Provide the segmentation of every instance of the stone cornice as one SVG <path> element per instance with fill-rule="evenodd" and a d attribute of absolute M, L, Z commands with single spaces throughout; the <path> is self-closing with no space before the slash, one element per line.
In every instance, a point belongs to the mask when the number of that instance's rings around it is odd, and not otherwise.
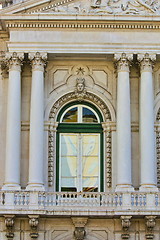
<path fill-rule="evenodd" d="M 131 20 L 131 21 L 127 20 L 121 21 L 120 19 L 116 21 L 114 21 L 111 19 L 100 19 L 95 16 L 95 18 L 88 19 L 82 17 L 77 19 L 77 18 L 72 16 L 71 19 L 68 15 L 68 20 L 65 15 L 64 19 L 62 16 L 51 17 L 53 18 L 49 20 L 48 19 L 44 17 L 44 20 L 37 19 L 32 17 L 24 20 L 16 19 L 13 20 L 13 16 L 12 15 L 12 20 L 7 19 L 6 22 L 6 27 L 10 29 L 18 29 L 22 28 L 29 29 L 38 29 L 36 28 L 43 29 L 47 30 L 45 29 L 58 28 L 63 29 L 69 28 L 74 29 L 76 28 L 83 29 L 126 29 L 131 30 L 129 29 L 144 30 L 148 30 L 150 31 L 151 29 L 158 30 L 159 32 L 160 27 L 159 23 L 155 21 L 155 23 L 149 21 L 147 22 L 140 21 L 140 22 L 135 21 L 135 22 Z M 160 22 L 160 17 L 159 20 Z"/>

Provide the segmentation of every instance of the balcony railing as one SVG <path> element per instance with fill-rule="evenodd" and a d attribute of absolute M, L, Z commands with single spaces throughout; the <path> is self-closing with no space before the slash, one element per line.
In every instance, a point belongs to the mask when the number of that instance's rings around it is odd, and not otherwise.
<path fill-rule="evenodd" d="M 1 214 L 6 214 L 11 209 L 13 214 L 18 214 L 18 212 L 23 210 L 23 214 L 28 214 L 36 212 L 36 214 L 46 214 L 63 215 L 74 215 L 78 214 L 87 215 L 107 215 L 123 214 L 123 212 L 134 215 L 145 214 L 151 214 L 151 212 L 156 211 L 160 213 L 160 192 L 119 192 L 105 193 L 71 192 L 53 192 L 21 191 L 0 191 L 0 210 Z"/>

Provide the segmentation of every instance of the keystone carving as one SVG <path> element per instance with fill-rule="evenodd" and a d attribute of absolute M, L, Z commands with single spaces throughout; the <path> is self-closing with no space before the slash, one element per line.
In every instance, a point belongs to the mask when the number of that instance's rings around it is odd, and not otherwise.
<path fill-rule="evenodd" d="M 8 240 L 9 239 L 10 240 L 14 238 L 14 231 L 13 231 L 15 220 L 15 215 L 6 215 L 4 216 L 5 218 L 5 223 L 7 230 L 6 236 Z"/>
<path fill-rule="evenodd" d="M 88 218 L 76 218 L 76 217 L 74 218 L 73 216 L 72 221 L 75 227 L 74 234 L 75 240 L 82 240 L 84 239 L 86 235 L 85 226 L 87 224 Z"/>
<path fill-rule="evenodd" d="M 147 216 L 145 217 L 147 230 L 146 239 L 153 239 L 154 237 L 153 230 L 156 224 L 156 220 L 155 222 L 156 216 Z"/>
<path fill-rule="evenodd" d="M 132 216 L 121 216 L 121 220 L 122 228 L 124 232 L 121 236 L 122 239 L 129 239 L 130 238 L 130 234 L 128 232 L 129 228 L 131 224 L 131 220 Z"/>
<path fill-rule="evenodd" d="M 29 224 L 31 228 L 31 230 L 30 237 L 34 239 L 38 238 L 39 234 L 38 235 L 38 230 L 37 230 L 39 222 L 39 215 L 28 215 L 29 219 Z"/>
<path fill-rule="evenodd" d="M 80 77 L 78 77 L 76 81 L 77 81 L 75 92 L 75 95 L 79 101 L 82 101 L 85 95 L 86 95 L 85 80 L 81 75 Z"/>

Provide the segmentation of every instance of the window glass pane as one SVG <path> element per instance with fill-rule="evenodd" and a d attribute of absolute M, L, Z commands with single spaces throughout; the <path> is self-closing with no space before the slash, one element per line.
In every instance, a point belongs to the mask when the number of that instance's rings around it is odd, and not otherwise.
<path fill-rule="evenodd" d="M 61 156 L 77 156 L 77 136 L 73 135 L 62 135 L 61 138 Z"/>
<path fill-rule="evenodd" d="M 96 192 L 98 189 L 98 177 L 91 177 L 89 178 L 88 176 L 87 178 L 83 178 L 83 189 L 86 189 L 86 191 L 95 191 L 95 189 L 97 189 Z"/>
<path fill-rule="evenodd" d="M 61 180 L 61 184 L 62 186 L 60 187 L 76 187 L 77 183 L 76 179 L 77 180 L 76 178 L 62 178 Z"/>
<path fill-rule="evenodd" d="M 62 176 L 69 177 L 76 176 L 77 174 L 77 158 L 75 157 L 71 157 L 65 156 L 67 157 L 62 157 L 61 160 L 61 172 Z"/>
<path fill-rule="evenodd" d="M 87 191 L 98 191 L 99 181 L 99 135 L 97 134 L 94 134 L 90 135 L 84 135 L 83 138 L 82 142 L 83 146 L 82 161 L 82 181 L 83 189 L 85 189 Z"/>
<path fill-rule="evenodd" d="M 93 135 L 93 134 L 91 135 L 87 135 L 83 137 L 83 156 L 98 156 L 99 154 L 99 139 L 98 135 Z"/>
<path fill-rule="evenodd" d="M 90 109 L 83 107 L 82 114 L 83 115 L 82 118 L 82 122 L 97 123 L 98 123 L 97 117 L 96 116 Z"/>
<path fill-rule="evenodd" d="M 62 122 L 77 122 L 78 116 L 78 112 L 77 107 L 75 107 L 73 108 L 68 111 L 67 112 L 64 116 Z"/>
<path fill-rule="evenodd" d="M 99 172 L 99 161 L 98 157 L 94 157 L 95 156 L 91 157 L 83 157 L 83 176 L 98 176 Z"/>

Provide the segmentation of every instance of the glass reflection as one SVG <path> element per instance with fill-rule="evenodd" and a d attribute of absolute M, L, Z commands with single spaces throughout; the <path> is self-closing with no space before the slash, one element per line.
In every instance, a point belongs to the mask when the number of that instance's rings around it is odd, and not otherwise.
<path fill-rule="evenodd" d="M 67 112 L 64 116 L 62 122 L 73 122 L 71 123 L 76 122 L 77 122 L 78 118 L 78 112 L 77 107 L 75 107 L 73 108 L 68 111 Z"/>
<path fill-rule="evenodd" d="M 83 115 L 82 119 L 83 117 L 82 121 L 85 122 L 94 123 L 98 123 L 97 117 L 95 115 L 90 109 L 83 107 Z"/>

